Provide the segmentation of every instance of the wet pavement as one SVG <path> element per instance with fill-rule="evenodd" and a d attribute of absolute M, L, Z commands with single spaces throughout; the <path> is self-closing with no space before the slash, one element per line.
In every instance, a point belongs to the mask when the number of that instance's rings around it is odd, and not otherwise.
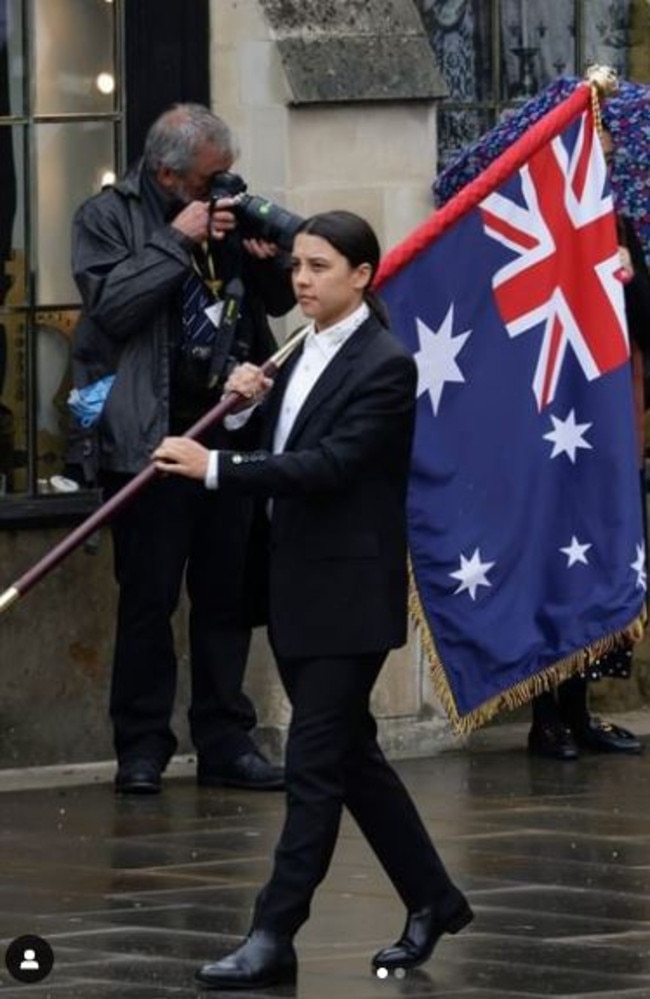
<path fill-rule="evenodd" d="M 453 876 L 468 895 L 478 917 L 462 935 L 442 939 L 431 962 L 401 980 L 372 978 L 368 960 L 376 949 L 394 939 L 402 928 L 403 912 L 386 879 L 351 822 L 346 820 L 330 874 L 315 898 L 311 920 L 296 939 L 300 966 L 298 987 L 241 993 L 307 999 L 531 999 L 544 996 L 601 999 L 650 999 L 650 724 L 646 726 L 647 755 L 631 758 L 586 755 L 570 764 L 528 759 L 524 750 L 525 726 L 501 726 L 474 739 L 468 749 L 397 763 Z M 116 798 L 108 781 L 112 770 L 70 771 L 55 787 L 26 774 L 25 789 L 0 792 L 0 995 L 5 999 L 183 999 L 220 994 L 193 987 L 195 966 L 227 951 L 247 929 L 252 898 L 266 875 L 283 811 L 283 794 L 197 789 L 189 762 L 177 764 L 160 797 Z M 8 942 L 25 933 L 47 938 L 56 955 L 53 972 L 40 986 L 15 983 L 3 965 Z"/>

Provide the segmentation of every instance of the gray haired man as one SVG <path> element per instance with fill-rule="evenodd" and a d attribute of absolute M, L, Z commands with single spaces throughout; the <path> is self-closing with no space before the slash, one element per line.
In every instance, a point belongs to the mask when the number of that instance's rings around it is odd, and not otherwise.
<path fill-rule="evenodd" d="M 262 362 L 275 347 L 267 316 L 285 314 L 294 304 L 286 258 L 275 245 L 256 238 L 241 239 L 231 199 L 209 200 L 215 174 L 229 170 L 237 153 L 229 127 L 206 107 L 179 103 L 162 114 L 149 129 L 143 158 L 117 183 L 81 204 L 73 223 L 73 272 L 84 304 L 72 347 L 74 382 L 80 389 L 108 375 L 114 378 L 92 440 L 100 482 L 108 498 L 149 463 L 152 451 L 166 434 L 182 433 L 217 400 L 230 367 L 243 360 Z M 121 793 L 155 793 L 161 789 L 161 776 L 178 743 L 171 727 L 177 669 L 172 620 L 185 579 L 189 605 L 189 644 L 191 677 L 190 732 L 197 754 L 198 783 L 271 790 L 283 786 L 283 772 L 264 757 L 250 735 L 257 721 L 254 707 L 242 688 L 251 632 L 245 597 L 248 588 L 246 556 L 253 513 L 251 500 L 210 495 L 198 484 L 160 477 L 135 497 L 111 523 L 119 597 L 110 705 L 118 767 L 114 788 Z M 236 293 L 237 320 L 224 351 L 221 320 L 228 295 Z M 206 438 L 211 447 L 229 446 L 229 432 L 218 426 Z"/>

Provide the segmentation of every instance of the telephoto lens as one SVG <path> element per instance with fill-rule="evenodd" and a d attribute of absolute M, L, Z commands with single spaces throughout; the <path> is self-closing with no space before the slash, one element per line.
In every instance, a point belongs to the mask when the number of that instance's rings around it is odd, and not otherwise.
<path fill-rule="evenodd" d="M 282 249 L 290 251 L 292 247 L 294 238 L 303 221 L 301 217 L 279 206 L 272 201 L 259 196 L 247 194 L 247 186 L 239 175 L 228 172 L 221 172 L 214 175 L 211 191 L 211 203 L 223 198 L 235 198 L 236 202 L 232 209 L 238 221 L 241 234 L 244 238 L 249 237 L 262 239 L 276 244 Z"/>

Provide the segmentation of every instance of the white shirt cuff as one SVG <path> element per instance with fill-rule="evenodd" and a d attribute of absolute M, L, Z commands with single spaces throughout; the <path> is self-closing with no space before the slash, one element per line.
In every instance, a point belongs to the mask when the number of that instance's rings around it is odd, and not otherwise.
<path fill-rule="evenodd" d="M 217 490 L 219 486 L 218 463 L 218 458 L 219 452 L 215 450 L 211 450 L 209 453 L 208 463 L 204 483 L 206 488 L 210 490 Z"/>

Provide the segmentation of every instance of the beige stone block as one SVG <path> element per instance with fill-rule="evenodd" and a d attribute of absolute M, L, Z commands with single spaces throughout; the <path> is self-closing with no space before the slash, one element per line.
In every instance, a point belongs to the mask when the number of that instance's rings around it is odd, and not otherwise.
<path fill-rule="evenodd" d="M 303 188 L 298 193 L 294 187 L 291 202 L 291 209 L 306 217 L 316 213 L 336 209 L 343 209 L 355 212 L 367 219 L 380 235 L 384 225 L 383 212 L 383 200 L 381 191 L 361 187 L 328 185 L 320 186 L 315 185 L 311 188 Z"/>
<path fill-rule="evenodd" d="M 417 646 L 412 634 L 408 643 L 402 648 L 391 652 L 385 664 L 372 696 L 372 708 L 378 717 L 395 717 L 418 716 L 421 706 L 420 666 L 417 656 Z"/>
<path fill-rule="evenodd" d="M 240 78 L 239 87 L 242 103 L 253 108 L 273 104 L 283 105 L 288 101 L 290 94 L 285 74 L 275 45 L 271 40 L 249 41 L 239 47 L 239 72 Z"/>
<path fill-rule="evenodd" d="M 427 216 L 431 210 L 421 188 L 388 189 L 355 187 L 337 187 L 329 186 L 304 188 L 297 192 L 295 188 L 289 193 L 289 207 L 298 214 L 306 217 L 317 212 L 340 208 L 355 212 L 368 220 L 377 233 L 383 252 L 387 252 L 409 235 Z"/>
<path fill-rule="evenodd" d="M 212 37 L 216 42 L 227 39 L 231 42 L 240 45 L 253 40 L 261 40 L 268 39 L 270 30 L 262 11 L 258 0 L 211 0 L 210 9 L 210 17 L 212 32 Z"/>
<path fill-rule="evenodd" d="M 112 573 L 112 548 L 105 530 L 96 556 L 89 556 L 79 546 L 2 616 L 0 695 L 0 767 L 48 764 L 113 756 L 107 708 L 113 633 L 116 610 L 116 591 Z M 18 578 L 65 537 L 67 529 L 38 529 L 0 532 L 0 561 L 5 585 Z"/>
<path fill-rule="evenodd" d="M 384 752 L 389 759 L 404 759 L 435 756 L 443 750 L 462 747 L 464 741 L 453 735 L 448 722 L 442 718 L 427 716 L 417 718 L 411 717 L 384 717 L 378 719 L 379 741 Z"/>
<path fill-rule="evenodd" d="M 362 182 L 371 187 L 388 182 L 429 184 L 435 168 L 434 149 L 434 130 L 428 105 L 419 109 L 403 106 L 355 106 L 302 109 L 292 111 L 290 138 L 290 150 L 294 184 L 301 187 L 317 176 L 321 183 L 346 180 L 358 184 Z"/>
<path fill-rule="evenodd" d="M 287 726 L 290 714 L 290 707 L 280 681 L 273 655 L 266 637 L 266 630 L 262 628 L 254 632 L 246 673 L 245 688 L 255 706 L 260 727 Z"/>
<path fill-rule="evenodd" d="M 246 159 L 242 158 L 242 165 L 251 192 L 262 194 L 292 209 L 286 190 L 288 169 L 287 154 L 287 135 L 288 117 L 285 108 L 274 106 L 254 108 L 248 118 L 248 138 Z"/>
<path fill-rule="evenodd" d="M 436 696 L 431 680 L 431 672 L 430 667 L 426 659 L 421 659 L 420 681 L 421 685 L 421 700 L 423 712 L 429 717 L 434 717 L 439 719 L 449 726 L 447 715 L 441 703 Z"/>
<path fill-rule="evenodd" d="M 415 185 L 396 185 L 385 186 L 383 193 L 383 208 L 385 249 L 389 250 L 398 244 L 429 217 L 434 210 L 433 201 L 430 186 L 425 188 L 421 184 Z M 430 177 L 430 183 L 434 176 L 432 171 Z"/>
<path fill-rule="evenodd" d="M 238 49 L 232 45 L 216 45 L 211 54 L 211 102 L 215 112 L 222 115 L 231 124 L 229 113 L 230 109 L 241 105 L 239 65 L 239 56 Z"/>

